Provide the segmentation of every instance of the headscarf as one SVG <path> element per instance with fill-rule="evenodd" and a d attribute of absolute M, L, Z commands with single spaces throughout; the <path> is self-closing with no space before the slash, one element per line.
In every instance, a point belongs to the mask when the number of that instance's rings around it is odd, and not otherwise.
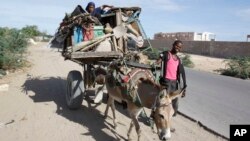
<path fill-rule="evenodd" d="M 95 9 L 95 3 L 93 2 L 89 2 L 85 9 L 87 12 L 89 8 L 91 6 L 93 6 Z"/>

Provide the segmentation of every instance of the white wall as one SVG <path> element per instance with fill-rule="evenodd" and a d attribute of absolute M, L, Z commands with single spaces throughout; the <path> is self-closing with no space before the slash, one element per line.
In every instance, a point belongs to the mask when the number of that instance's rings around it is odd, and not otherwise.
<path fill-rule="evenodd" d="M 210 40 L 215 39 L 215 34 L 213 33 L 206 32 L 200 33 L 196 33 L 195 31 L 194 36 L 194 41 L 212 41 Z"/>

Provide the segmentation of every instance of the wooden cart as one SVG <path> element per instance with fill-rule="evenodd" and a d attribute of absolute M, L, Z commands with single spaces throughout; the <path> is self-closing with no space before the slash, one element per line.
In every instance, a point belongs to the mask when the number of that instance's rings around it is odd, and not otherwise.
<path fill-rule="evenodd" d="M 92 99 L 95 104 L 101 102 L 104 85 L 103 84 L 99 85 L 101 82 L 96 82 L 96 78 L 101 75 L 105 76 L 107 73 L 107 67 L 109 63 L 117 59 L 123 58 L 129 51 L 127 44 L 128 44 L 126 38 L 122 35 L 115 35 L 115 33 L 110 33 L 114 35 L 104 35 L 109 36 L 112 42 L 112 51 L 107 52 L 89 51 L 85 52 L 81 52 L 79 47 L 81 43 L 76 44 L 73 42 L 74 36 L 72 29 L 64 33 L 58 33 L 58 39 L 63 42 L 63 47 L 62 45 L 63 50 L 62 55 L 67 59 L 77 63 L 83 67 L 83 72 L 78 71 L 74 70 L 69 72 L 67 78 L 67 89 L 66 98 L 67 106 L 71 109 L 76 109 L 80 108 L 84 97 L 90 97 L 89 91 L 94 90 L 94 98 Z M 122 18 L 122 14 L 127 11 L 133 11 L 134 13 L 127 20 L 125 24 L 129 24 L 133 26 L 144 39 L 148 41 L 143 29 L 141 25 L 139 20 L 139 16 L 141 9 L 137 7 L 133 7 L 131 8 L 113 8 L 111 13 L 103 15 L 101 15 L 101 20 L 103 24 L 109 23 L 113 29 L 119 26 L 123 26 L 124 22 Z M 135 64 L 132 62 L 128 62 L 128 66 L 129 65 L 136 67 L 140 67 L 141 65 Z M 144 47 L 143 50 L 146 50 L 152 47 L 149 42 L 148 42 L 147 47 Z M 73 25 L 75 23 L 71 23 L 68 27 Z M 81 12 L 81 7 L 77 7 Z M 137 51 L 141 52 L 141 49 Z M 142 66 L 145 67 L 149 66 Z"/>

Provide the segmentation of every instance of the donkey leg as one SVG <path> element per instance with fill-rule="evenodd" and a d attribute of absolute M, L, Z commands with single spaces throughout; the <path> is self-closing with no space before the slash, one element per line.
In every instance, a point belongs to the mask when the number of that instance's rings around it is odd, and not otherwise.
<path fill-rule="evenodd" d="M 131 136 L 131 132 L 134 126 L 133 120 L 131 120 L 130 126 L 127 134 L 128 138 L 129 141 L 132 140 L 130 134 Z"/>
<path fill-rule="evenodd" d="M 113 115 L 113 119 L 114 127 L 116 130 L 117 125 L 115 112 L 115 108 L 114 99 L 112 98 L 111 104 L 111 108 Z"/>
<path fill-rule="evenodd" d="M 127 103 L 128 107 L 128 111 L 132 120 L 132 123 L 133 125 L 130 125 L 132 131 L 132 127 L 135 126 L 136 131 L 138 136 L 138 141 L 140 141 L 141 133 L 141 131 L 138 119 L 137 119 L 140 114 L 142 110 L 142 108 L 139 108 L 132 103 Z"/>
<path fill-rule="evenodd" d="M 139 124 L 138 120 L 136 116 L 132 116 L 134 117 L 131 117 L 135 126 L 138 138 L 138 141 L 140 141 L 141 133 L 140 125 Z"/>

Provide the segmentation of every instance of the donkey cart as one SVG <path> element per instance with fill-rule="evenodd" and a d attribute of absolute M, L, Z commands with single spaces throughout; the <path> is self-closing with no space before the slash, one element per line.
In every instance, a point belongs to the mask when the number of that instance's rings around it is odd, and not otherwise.
<path fill-rule="evenodd" d="M 101 102 L 103 90 L 104 90 L 104 82 L 100 82 L 98 78 L 104 77 L 107 73 L 107 67 L 112 62 L 118 59 L 128 61 L 127 65 L 134 67 L 144 67 L 149 68 L 149 65 L 141 64 L 137 61 L 139 55 L 142 55 L 142 52 L 148 52 L 151 46 L 139 20 L 139 16 L 142 9 L 138 7 L 124 8 L 111 8 L 108 12 L 97 17 L 92 16 L 85 11 L 79 4 L 71 14 L 67 14 L 60 25 L 52 43 L 59 44 L 62 51 L 62 55 L 66 60 L 70 60 L 77 63 L 83 67 L 83 72 L 77 71 L 70 71 L 67 78 L 67 89 L 66 98 L 67 104 L 70 109 L 76 109 L 80 107 L 84 96 L 90 97 L 93 101 L 95 103 Z M 94 97 L 89 96 L 89 91 L 95 91 Z"/>
<path fill-rule="evenodd" d="M 173 114 L 172 101 L 176 97 L 181 95 L 182 91 L 167 94 L 166 90 L 158 84 L 157 76 L 155 72 L 149 64 L 148 55 L 152 52 L 152 48 L 140 23 L 139 16 L 141 9 L 137 7 L 125 8 L 113 8 L 108 10 L 107 13 L 94 17 L 84 11 L 80 6 L 78 6 L 69 16 L 67 13 L 57 32 L 53 41 L 62 45 L 58 48 L 62 49 L 62 55 L 66 60 L 70 60 L 77 63 L 83 67 L 83 72 L 73 70 L 68 73 L 67 80 L 67 87 L 66 98 L 67 106 L 71 109 L 76 109 L 81 107 L 83 99 L 88 97 L 95 103 L 100 103 L 102 100 L 102 96 L 105 89 L 108 91 L 109 97 L 104 115 L 107 116 L 109 107 L 111 107 L 113 114 L 113 119 L 114 127 L 117 127 L 115 111 L 114 101 L 123 102 L 127 104 L 129 114 L 131 118 L 131 122 L 128 133 L 128 139 L 131 139 L 130 133 L 135 126 L 139 141 L 141 135 L 141 131 L 138 118 L 144 107 L 152 110 L 150 121 L 156 122 L 157 132 L 161 140 L 165 140 L 171 138 L 170 127 L 170 120 Z M 95 91 L 93 97 L 91 97 L 90 91 Z"/>

